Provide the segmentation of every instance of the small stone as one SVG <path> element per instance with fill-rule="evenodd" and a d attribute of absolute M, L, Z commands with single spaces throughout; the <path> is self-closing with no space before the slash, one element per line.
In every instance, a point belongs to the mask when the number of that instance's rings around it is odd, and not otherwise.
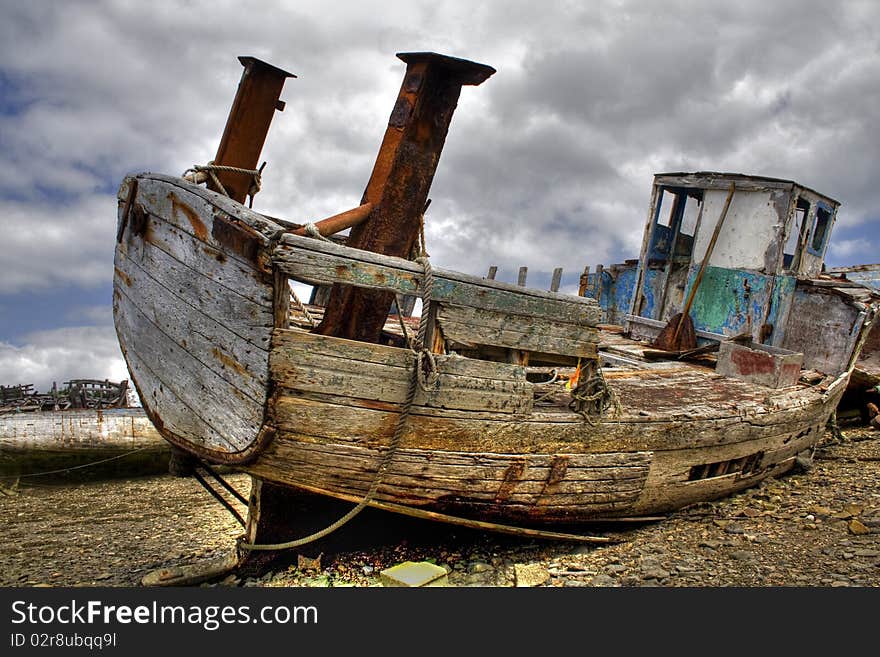
<path fill-rule="evenodd" d="M 853 518 L 848 525 L 848 530 L 853 534 L 858 535 L 862 535 L 870 533 L 870 529 L 857 519 Z"/>
<path fill-rule="evenodd" d="M 297 554 L 297 565 L 300 571 L 316 571 L 321 569 L 321 561 L 323 553 L 314 558 L 311 558 L 301 554 Z"/>
<path fill-rule="evenodd" d="M 366 576 L 372 575 L 374 573 L 375 569 L 373 566 L 369 565 L 363 565 L 362 569 L 363 574 Z"/>
<path fill-rule="evenodd" d="M 549 581 L 550 577 L 549 571 L 541 564 L 514 564 L 515 584 L 516 587 L 533 587 L 542 585 Z"/>
<path fill-rule="evenodd" d="M 96 576 L 95 577 L 94 579 L 99 581 L 109 579 L 113 576 L 112 575 L 111 573 L 106 572 L 100 574 Z"/>
<path fill-rule="evenodd" d="M 742 510 L 743 515 L 750 518 L 754 518 L 763 515 L 761 511 L 748 507 Z"/>
<path fill-rule="evenodd" d="M 751 552 L 744 550 L 738 550 L 731 552 L 731 557 L 738 560 L 747 561 L 751 560 L 753 558 L 753 554 Z"/>
<path fill-rule="evenodd" d="M 876 557 L 880 556 L 880 551 L 876 550 L 866 549 L 862 549 L 860 550 L 856 550 L 854 554 L 859 557 Z"/>
<path fill-rule="evenodd" d="M 601 574 L 592 578 L 590 584 L 595 587 L 611 587 L 619 585 L 618 581 L 614 578 L 608 575 Z"/>
<path fill-rule="evenodd" d="M 563 580 L 563 587 L 588 587 L 590 584 L 582 580 L 574 579 L 567 579 Z"/>
<path fill-rule="evenodd" d="M 724 526 L 724 531 L 729 534 L 743 534 L 745 531 L 741 524 L 730 522 L 725 528 Z"/>
<path fill-rule="evenodd" d="M 473 574 L 487 572 L 492 570 L 492 566 L 488 563 L 480 561 L 476 561 L 469 564 L 468 569 L 468 573 Z"/>

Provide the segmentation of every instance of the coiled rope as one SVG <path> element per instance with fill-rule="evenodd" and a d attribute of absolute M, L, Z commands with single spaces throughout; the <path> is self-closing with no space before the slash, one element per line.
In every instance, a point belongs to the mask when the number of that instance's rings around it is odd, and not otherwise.
<path fill-rule="evenodd" d="M 247 193 L 249 200 L 248 207 L 252 208 L 254 196 L 261 190 L 261 175 L 266 165 L 266 161 L 257 169 L 247 169 L 224 165 L 217 165 L 211 160 L 207 165 L 195 165 L 184 172 L 182 177 L 196 184 L 203 182 L 210 178 L 219 192 L 228 197 L 230 196 L 215 173 L 219 171 L 251 175 L 252 181 Z"/>

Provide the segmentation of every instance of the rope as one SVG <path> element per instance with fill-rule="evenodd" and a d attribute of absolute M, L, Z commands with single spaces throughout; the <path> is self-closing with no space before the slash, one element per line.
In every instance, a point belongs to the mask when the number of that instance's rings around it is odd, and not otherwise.
<path fill-rule="evenodd" d="M 211 160 L 207 165 L 195 165 L 185 171 L 182 177 L 196 184 L 202 182 L 196 174 L 206 174 L 212 181 L 219 192 L 228 197 L 230 196 L 215 173 L 219 171 L 236 173 L 252 176 L 252 181 L 247 193 L 249 197 L 249 207 L 253 208 L 253 198 L 261 189 L 261 174 L 266 165 L 266 161 L 257 169 L 247 169 L 225 165 L 217 165 Z M 191 171 L 193 175 L 188 175 Z"/>
<path fill-rule="evenodd" d="M 419 323 L 414 352 L 415 356 L 414 366 L 411 372 L 407 394 L 392 437 L 371 484 L 366 494 L 356 506 L 332 524 L 323 529 L 304 537 L 281 543 L 267 544 L 254 544 L 246 542 L 243 537 L 238 540 L 238 549 L 256 551 L 277 551 L 299 547 L 316 541 L 332 533 L 347 523 L 361 512 L 372 501 L 399 446 L 414 404 L 416 394 L 419 389 L 428 390 L 437 384 L 439 378 L 436 372 L 436 361 L 431 353 L 426 356 L 425 341 L 430 313 L 428 311 L 432 303 L 433 275 L 428 257 L 423 255 L 415 260 L 424 267 L 423 285 L 423 308 Z M 424 371 L 424 363 L 428 364 L 428 373 Z"/>
<path fill-rule="evenodd" d="M 313 328 L 317 327 L 318 323 L 300 300 L 295 291 L 291 287 L 290 292 L 290 298 L 299 312 L 304 316 L 311 326 Z"/>
<path fill-rule="evenodd" d="M 312 237 L 319 240 L 332 243 L 332 240 L 321 234 L 316 224 L 312 222 L 310 222 L 303 225 L 303 228 L 307 236 Z"/>
<path fill-rule="evenodd" d="M 613 407 L 613 416 L 618 417 L 621 413 L 621 407 L 618 397 L 608 385 L 600 367 L 595 374 L 585 380 L 579 380 L 575 388 L 571 392 L 572 399 L 569 405 L 570 410 L 579 413 L 590 426 L 596 426 L 599 422 L 593 419 L 593 414 L 601 418 L 609 407 Z M 595 407 L 595 412 L 591 414 L 590 409 Z"/>
<path fill-rule="evenodd" d="M 0 476 L 0 478 L 7 479 L 11 479 L 35 477 L 61 473 L 90 467 L 126 457 L 139 452 L 154 448 L 148 447 L 142 447 L 119 455 L 80 465 L 56 470 L 20 475 L 12 475 Z"/>

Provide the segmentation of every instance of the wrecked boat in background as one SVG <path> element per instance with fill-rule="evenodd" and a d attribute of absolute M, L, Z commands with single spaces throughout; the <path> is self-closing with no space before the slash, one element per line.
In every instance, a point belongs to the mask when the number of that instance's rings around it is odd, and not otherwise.
<path fill-rule="evenodd" d="M 36 393 L 31 384 L 0 386 L 0 477 L 7 479 L 39 477 L 34 483 L 74 476 L 93 478 L 167 472 L 171 450 L 149 420 L 141 407 L 131 405 L 128 380 L 117 383 L 105 380 L 77 379 L 66 382 L 61 390 L 55 384 L 48 393 Z"/>
<path fill-rule="evenodd" d="M 726 174 L 664 174 L 656 178 L 641 257 L 632 272 L 634 290 L 619 327 L 600 321 L 615 292 L 598 299 L 528 288 L 434 267 L 419 240 L 430 184 L 462 84 L 479 84 L 495 71 L 487 66 L 429 53 L 401 54 L 408 68 L 360 208 L 308 226 L 259 214 L 244 205 L 260 147 L 236 159 L 223 144 L 206 180 L 148 173 L 127 177 L 120 186 L 113 311 L 119 341 L 146 412 L 166 439 L 196 460 L 238 467 L 254 476 L 245 548 L 272 547 L 295 523 L 280 490 L 304 491 L 445 521 L 503 529 L 512 523 L 546 526 L 654 514 L 730 494 L 788 470 L 817 444 L 842 394 L 876 308 L 861 298 L 810 281 L 819 274 L 838 203 L 791 181 Z M 285 73 L 249 58 L 225 135 L 247 133 L 261 147 L 269 119 L 255 129 L 243 108 L 261 74 L 277 93 L 264 102 L 264 118 L 275 110 Z M 702 350 L 659 354 L 648 342 L 681 307 L 699 268 L 704 281 L 694 296 L 693 319 Z M 322 309 L 291 303 L 291 282 L 330 287 Z M 406 296 L 421 297 L 423 307 L 417 326 L 388 314 Z M 319 238 L 355 216 L 346 244 Z M 725 199 L 730 212 L 723 230 L 716 231 Z"/>

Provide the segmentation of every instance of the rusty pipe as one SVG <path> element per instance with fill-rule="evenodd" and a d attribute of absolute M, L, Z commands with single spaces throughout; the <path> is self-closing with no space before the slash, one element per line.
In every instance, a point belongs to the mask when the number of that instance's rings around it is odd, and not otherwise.
<path fill-rule="evenodd" d="M 360 224 L 368 218 L 373 207 L 373 203 L 366 203 L 353 209 L 337 214 L 314 223 L 320 234 L 325 237 Z M 304 226 L 290 232 L 295 235 L 303 236 L 307 235 L 306 227 Z"/>

